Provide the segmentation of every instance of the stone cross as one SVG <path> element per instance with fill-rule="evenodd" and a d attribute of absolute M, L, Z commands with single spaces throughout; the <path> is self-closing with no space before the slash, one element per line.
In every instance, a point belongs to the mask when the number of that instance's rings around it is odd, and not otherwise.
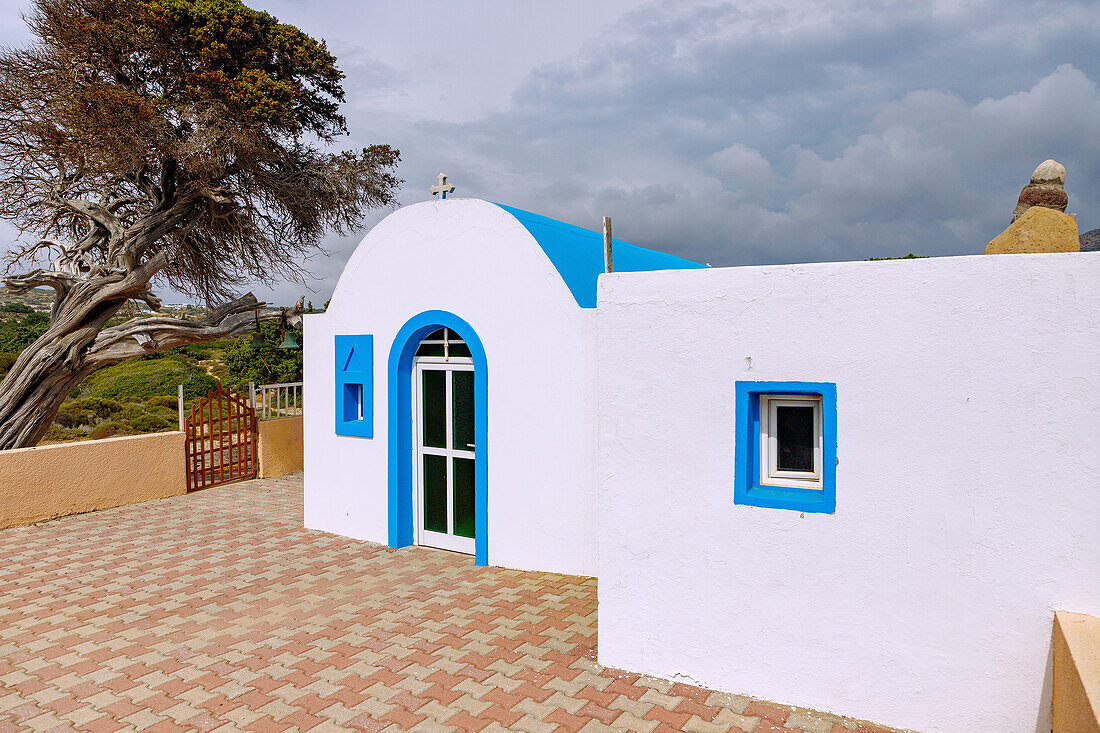
<path fill-rule="evenodd" d="M 454 192 L 455 188 L 454 185 L 447 184 L 447 177 L 444 173 L 440 173 L 437 177 L 438 183 L 430 187 L 430 192 L 432 193 L 433 197 L 439 194 L 441 199 L 446 199 L 448 194 Z"/>

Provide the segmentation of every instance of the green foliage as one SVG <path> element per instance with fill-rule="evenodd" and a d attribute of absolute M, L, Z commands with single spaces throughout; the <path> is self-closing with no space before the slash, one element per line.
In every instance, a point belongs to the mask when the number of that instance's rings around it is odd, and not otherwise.
<path fill-rule="evenodd" d="M 105 419 L 113 413 L 120 411 L 124 406 L 121 402 L 111 399 L 105 399 L 101 397 L 88 397 L 64 403 L 61 410 L 70 411 L 83 411 L 101 419 Z"/>
<path fill-rule="evenodd" d="M 302 377 L 302 349 L 281 349 L 277 347 L 282 342 L 282 331 L 278 323 L 266 322 L 260 324 L 260 332 L 264 338 L 264 346 L 255 350 L 251 345 L 251 338 L 243 338 L 238 340 L 225 350 L 223 359 L 227 370 L 229 383 L 238 387 L 254 382 L 258 384 L 301 381 Z M 301 330 L 296 328 L 294 332 L 299 344 L 303 343 Z"/>
<path fill-rule="evenodd" d="M 0 303 L 0 312 L 24 314 L 35 313 L 34 309 L 24 303 L 14 302 L 8 303 Z"/>
<path fill-rule="evenodd" d="M 127 426 L 117 421 L 107 421 L 99 424 L 88 432 L 87 437 L 93 440 L 95 440 L 127 434 Z"/>
<path fill-rule="evenodd" d="M 146 406 L 151 408 L 156 407 L 162 407 L 169 408 L 174 411 L 177 409 L 177 405 L 178 399 L 176 395 L 166 396 L 168 395 L 159 395 L 146 399 L 145 402 Z"/>
<path fill-rule="evenodd" d="M 139 434 L 162 431 L 178 426 L 176 416 L 170 413 L 166 414 L 162 411 L 140 414 L 129 421 L 130 429 L 133 433 Z"/>
<path fill-rule="evenodd" d="M 18 354 L 46 331 L 49 325 L 49 318 L 45 314 L 37 313 L 32 313 L 20 319 L 0 322 L 0 353 L 13 353 Z"/>
<path fill-rule="evenodd" d="M 0 380 L 8 372 L 18 357 L 18 353 L 6 352 L 8 353 L 0 353 Z"/>
<path fill-rule="evenodd" d="M 173 355 L 153 355 L 160 357 L 134 359 L 107 367 L 88 377 L 82 385 L 82 390 L 90 396 L 118 400 L 143 401 L 156 396 L 176 396 L 178 384 L 183 384 L 186 401 L 206 394 L 216 387 L 216 382 L 195 363 Z"/>

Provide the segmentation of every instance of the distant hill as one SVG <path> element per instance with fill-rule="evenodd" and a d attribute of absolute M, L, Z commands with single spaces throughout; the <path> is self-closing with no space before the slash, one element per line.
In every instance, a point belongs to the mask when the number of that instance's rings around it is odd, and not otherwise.
<path fill-rule="evenodd" d="M 1100 251 L 1100 227 L 1080 235 L 1080 239 L 1081 251 Z"/>
<path fill-rule="evenodd" d="M 37 288 L 18 295 L 14 294 L 5 287 L 0 286 L 0 312 L 10 312 L 3 306 L 17 306 L 9 310 L 13 312 L 23 312 L 18 306 L 26 306 L 37 312 L 49 313 L 53 300 L 53 290 L 46 288 Z"/>

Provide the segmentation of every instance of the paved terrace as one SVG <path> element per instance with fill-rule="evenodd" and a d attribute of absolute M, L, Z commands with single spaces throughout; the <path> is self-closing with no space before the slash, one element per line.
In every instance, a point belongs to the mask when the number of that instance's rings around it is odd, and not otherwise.
<path fill-rule="evenodd" d="M 835 733 L 885 731 L 850 721 L 604 668 L 596 664 L 596 580 L 588 578 L 475 567 L 468 557 L 417 547 L 399 551 L 302 528 L 301 477 L 249 482 L 0 532 L 0 730 L 199 730 L 532 731 L 657 730 Z"/>

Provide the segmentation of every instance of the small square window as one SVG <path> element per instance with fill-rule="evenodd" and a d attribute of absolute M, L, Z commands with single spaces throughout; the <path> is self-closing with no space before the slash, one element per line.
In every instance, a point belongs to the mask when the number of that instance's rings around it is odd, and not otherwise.
<path fill-rule="evenodd" d="M 805 512 L 832 513 L 835 509 L 836 419 L 836 386 L 830 383 L 784 382 L 736 382 L 734 504 L 790 509 Z"/>

